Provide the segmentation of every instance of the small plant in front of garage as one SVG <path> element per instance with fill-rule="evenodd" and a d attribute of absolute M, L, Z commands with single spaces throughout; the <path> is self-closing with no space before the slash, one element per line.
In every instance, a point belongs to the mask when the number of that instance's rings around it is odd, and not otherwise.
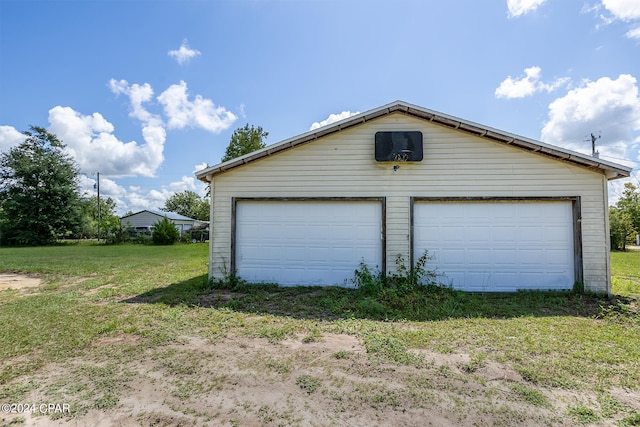
<path fill-rule="evenodd" d="M 355 270 L 352 282 L 362 291 L 366 294 L 376 294 L 385 289 L 394 289 L 401 294 L 417 289 L 427 287 L 438 286 L 436 279 L 437 275 L 435 270 L 427 270 L 426 263 L 434 258 L 425 250 L 423 254 L 417 260 L 413 268 L 408 267 L 405 259 L 400 253 L 395 257 L 396 271 L 385 276 L 377 267 L 374 271 L 366 265 L 363 260 L 360 264 L 360 268 Z"/>
<path fill-rule="evenodd" d="M 412 317 L 421 318 L 439 318 L 450 315 L 460 309 L 466 297 L 463 292 L 454 290 L 447 286 L 438 283 L 435 269 L 429 270 L 426 266 L 427 262 L 433 258 L 426 250 L 411 269 L 407 267 L 405 259 L 400 254 L 396 258 L 396 272 L 385 276 L 377 269 L 371 269 L 363 263 L 355 272 L 353 282 L 361 293 L 367 296 L 359 302 L 356 309 L 359 314 L 378 319 L 388 319 Z"/>
<path fill-rule="evenodd" d="M 171 245 L 175 243 L 180 239 L 180 235 L 173 223 L 169 220 L 167 216 L 165 216 L 155 224 L 152 235 L 152 240 L 154 244 L 161 245 Z"/>
<path fill-rule="evenodd" d="M 395 288 L 402 292 L 406 292 L 418 288 L 427 286 L 437 286 L 437 275 L 435 269 L 429 270 L 426 269 L 426 263 L 434 258 L 426 249 L 421 256 L 417 260 L 413 268 L 408 267 L 403 256 L 398 254 L 395 261 L 396 267 L 396 272 L 386 277 L 386 281 L 389 287 Z"/>

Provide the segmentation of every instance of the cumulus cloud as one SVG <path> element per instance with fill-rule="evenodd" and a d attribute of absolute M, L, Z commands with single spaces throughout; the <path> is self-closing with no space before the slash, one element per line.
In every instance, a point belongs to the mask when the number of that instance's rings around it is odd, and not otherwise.
<path fill-rule="evenodd" d="M 179 49 L 169 51 L 168 55 L 173 58 L 181 65 L 188 62 L 192 59 L 200 55 L 202 53 L 197 50 L 191 49 L 188 45 L 187 40 L 184 40 L 182 44 Z"/>
<path fill-rule="evenodd" d="M 518 17 L 534 11 L 547 0 L 507 0 L 508 16 L 512 18 Z"/>
<path fill-rule="evenodd" d="M 640 101 L 636 79 L 629 74 L 622 74 L 616 79 L 603 77 L 594 82 L 586 81 L 579 87 L 571 90 L 563 97 L 557 99 L 549 105 L 549 119 L 542 130 L 541 140 L 591 155 L 591 142 L 588 138 L 591 133 L 600 133 L 601 137 L 598 141 L 598 148 L 603 158 L 611 157 L 615 162 L 621 159 L 640 160 L 640 140 L 636 132 L 640 130 Z"/>
<path fill-rule="evenodd" d="M 214 133 L 219 133 L 229 128 L 237 118 L 234 114 L 228 111 L 223 107 L 217 106 L 210 100 L 198 95 L 190 102 L 187 92 L 187 85 L 183 80 L 178 84 L 172 85 L 156 98 L 164 108 L 164 112 L 168 119 L 168 127 L 179 129 L 186 127 L 199 127 Z"/>
<path fill-rule="evenodd" d="M 186 82 L 173 85 L 156 97 L 150 83 L 131 84 L 124 80 L 111 79 L 107 84 L 114 95 L 127 96 L 129 103 L 129 116 L 141 122 L 142 143 L 134 141 L 124 142 L 117 137 L 114 125 L 98 112 L 87 115 L 68 107 L 56 106 L 49 111 L 49 131 L 55 134 L 66 144 L 69 154 L 73 156 L 81 171 L 79 182 L 82 194 L 86 196 L 95 194 L 96 177 L 92 173 L 101 172 L 100 188 L 102 197 L 111 197 L 116 203 L 119 215 L 129 210 L 157 209 L 163 206 L 167 198 L 180 191 L 191 190 L 204 195 L 207 186 L 190 175 L 182 176 L 179 180 L 163 185 L 160 189 L 148 190 L 133 186 L 125 188 L 112 179 L 136 176 L 154 177 L 164 160 L 164 148 L 167 138 L 167 129 L 191 127 L 201 128 L 211 132 L 218 133 L 230 127 L 236 119 L 235 115 L 199 95 L 192 98 L 188 96 Z M 24 141 L 24 135 L 10 126 L 0 126 L 0 152 Z M 207 164 L 194 165 L 195 170 L 202 170 Z"/>
<path fill-rule="evenodd" d="M 131 108 L 129 115 L 144 122 L 150 122 L 154 121 L 161 124 L 161 119 L 157 116 L 152 114 L 142 105 L 152 100 L 154 92 L 150 85 L 147 83 L 142 84 L 144 85 L 134 84 L 130 85 L 126 80 L 120 80 L 110 79 L 109 86 L 112 92 L 117 95 L 125 95 L 129 97 Z"/>
<path fill-rule="evenodd" d="M 602 0 L 602 5 L 617 19 L 625 21 L 630 21 L 640 19 L 640 3 L 636 0 Z"/>
<path fill-rule="evenodd" d="M 0 126 L 0 152 L 8 151 L 9 149 L 22 143 L 25 139 L 25 135 L 18 131 L 12 126 L 4 126 Z"/>
<path fill-rule="evenodd" d="M 163 161 L 163 145 L 165 140 L 163 131 L 151 136 L 143 131 L 143 136 L 146 140 L 146 144 L 139 144 L 135 141 L 127 142 L 120 141 L 114 134 L 114 126 L 98 113 L 84 115 L 68 107 L 56 106 L 49 111 L 49 131 L 57 135 L 67 146 L 68 151 L 74 157 L 80 168 L 84 173 L 101 172 L 115 177 L 136 176 L 154 176 L 156 170 Z"/>
<path fill-rule="evenodd" d="M 347 118 L 361 113 L 359 112 L 344 111 L 338 114 L 330 114 L 328 118 L 324 120 L 319 122 L 315 122 L 310 126 L 310 130 L 314 130 L 319 128 Z"/>
<path fill-rule="evenodd" d="M 569 78 L 558 78 L 550 83 L 545 83 L 541 81 L 541 68 L 537 66 L 524 69 L 525 75 L 516 79 L 510 76 L 500 83 L 499 87 L 495 91 L 496 98 L 505 98 L 509 99 L 518 98 L 523 98 L 534 94 L 534 93 L 543 91 L 550 92 L 560 87 L 568 82 Z"/>

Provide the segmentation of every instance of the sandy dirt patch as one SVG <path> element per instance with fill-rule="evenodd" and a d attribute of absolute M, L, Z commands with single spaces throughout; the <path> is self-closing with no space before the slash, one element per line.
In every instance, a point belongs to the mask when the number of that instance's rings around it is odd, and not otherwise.
<path fill-rule="evenodd" d="M 18 290 L 26 288 L 31 288 L 40 286 L 43 283 L 41 279 L 24 275 L 12 273 L 0 273 L 0 290 L 6 290 L 10 289 L 14 290 Z"/>

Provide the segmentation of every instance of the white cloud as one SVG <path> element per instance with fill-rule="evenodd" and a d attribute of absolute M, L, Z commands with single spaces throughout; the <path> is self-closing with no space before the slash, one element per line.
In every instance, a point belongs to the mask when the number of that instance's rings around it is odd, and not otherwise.
<path fill-rule="evenodd" d="M 523 98 L 532 95 L 537 92 L 543 91 L 550 92 L 560 87 L 568 82 L 569 78 L 558 78 L 551 83 L 545 83 L 541 81 L 541 67 L 534 66 L 524 70 L 526 76 L 515 79 L 510 76 L 500 83 L 499 87 L 495 91 L 496 98 L 505 98 L 509 99 L 516 98 Z"/>
<path fill-rule="evenodd" d="M 172 50 L 168 52 L 168 56 L 175 58 L 180 65 L 188 62 L 192 59 L 200 55 L 202 53 L 197 50 L 191 49 L 188 45 L 187 40 L 184 40 L 182 44 L 178 50 Z"/>
<path fill-rule="evenodd" d="M 116 202 L 119 215 L 130 210 L 157 209 L 163 206 L 167 198 L 180 191 L 190 190 L 205 195 L 206 185 L 198 181 L 191 175 L 182 176 L 179 180 L 163 185 L 158 189 L 145 189 L 135 186 L 123 187 L 111 178 L 138 176 L 153 177 L 164 160 L 164 146 L 166 142 L 166 128 L 199 127 L 212 132 L 219 132 L 228 128 L 237 118 L 223 107 L 216 107 L 211 100 L 198 95 L 191 101 L 187 95 L 187 85 L 183 82 L 171 86 L 156 98 L 150 84 L 130 84 L 125 80 L 111 79 L 108 85 L 114 94 L 127 96 L 130 104 L 129 116 L 140 121 L 144 143 L 120 141 L 115 134 L 115 127 L 99 113 L 85 115 L 69 107 L 57 106 L 49 111 L 49 131 L 55 134 L 63 141 L 81 169 L 80 184 L 81 191 L 85 196 L 97 194 L 93 186 L 96 182 L 95 172 L 100 172 L 101 197 L 110 197 Z M 0 126 L 0 149 L 8 148 L 24 140 L 24 135 L 9 126 Z M 161 114 L 153 113 L 149 108 L 162 106 L 167 117 L 165 121 Z M 196 170 L 206 168 L 207 164 L 193 165 Z"/>
<path fill-rule="evenodd" d="M 195 177 L 183 176 L 180 181 L 170 183 L 168 187 L 171 191 L 175 192 L 190 191 L 196 191 L 197 189 L 195 183 Z"/>
<path fill-rule="evenodd" d="M 121 208 L 121 203 L 123 203 L 123 199 L 128 193 L 126 189 L 115 182 L 114 180 L 100 176 L 100 196 L 105 198 L 109 197 L 116 201 L 117 208 Z M 96 174 L 80 174 L 79 177 L 80 193 L 82 197 L 88 197 L 97 195 L 97 178 Z"/>
<path fill-rule="evenodd" d="M 131 106 L 131 111 L 129 115 L 144 122 L 156 121 L 160 121 L 159 117 L 152 114 L 145 109 L 142 104 L 151 101 L 153 96 L 154 92 L 150 85 L 147 82 L 142 85 L 134 84 L 131 85 L 125 80 L 116 81 L 115 79 L 111 79 L 109 85 L 112 92 L 117 95 L 123 94 L 129 97 Z"/>
<path fill-rule="evenodd" d="M 344 111 L 338 114 L 330 114 L 328 118 L 324 120 L 319 122 L 315 122 L 310 126 L 310 130 L 314 130 L 319 128 L 350 117 L 354 115 L 360 114 L 360 112 Z"/>
<path fill-rule="evenodd" d="M 194 173 L 195 175 L 195 173 L 205 169 L 209 167 L 208 163 L 201 163 L 203 164 L 198 164 L 194 166 L 193 174 Z"/>
<path fill-rule="evenodd" d="M 512 18 L 518 17 L 534 11 L 547 0 L 507 0 L 508 16 Z"/>
<path fill-rule="evenodd" d="M 197 94 L 193 101 L 188 100 L 187 85 L 183 80 L 178 84 L 172 85 L 156 98 L 164 108 L 164 112 L 168 119 L 168 128 L 199 127 L 214 133 L 218 133 L 229 128 L 237 118 L 234 114 L 228 111 L 223 107 L 215 106 L 211 100 L 206 99 Z"/>
<path fill-rule="evenodd" d="M 603 6 L 617 19 L 625 21 L 630 21 L 640 19 L 640 2 L 637 0 L 602 0 Z"/>
<path fill-rule="evenodd" d="M 542 130 L 541 140 L 591 155 L 591 142 L 589 138 L 591 133 L 602 136 L 596 143 L 602 157 L 618 162 L 623 159 L 634 161 L 640 160 L 640 139 L 635 132 L 640 130 L 640 99 L 635 77 L 627 74 L 623 74 L 614 80 L 608 77 L 603 77 L 594 82 L 585 81 L 581 87 L 570 90 L 565 96 L 557 99 L 549 105 L 549 120 Z"/>
<path fill-rule="evenodd" d="M 639 26 L 630 30 L 625 34 L 627 38 L 633 39 L 640 40 L 640 26 Z"/>
<path fill-rule="evenodd" d="M 119 140 L 114 134 L 114 126 L 100 114 L 84 115 L 68 107 L 56 106 L 49 111 L 50 131 L 58 136 L 67 146 L 68 151 L 73 155 L 83 173 L 100 172 L 116 177 L 133 176 L 139 175 L 146 176 L 154 176 L 156 169 L 163 163 L 163 147 L 165 140 L 164 129 L 145 125 L 143 133 L 146 143 L 141 145 L 134 141 L 125 143 Z"/>
<path fill-rule="evenodd" d="M 616 21 L 622 21 L 630 24 L 630 29 L 625 34 L 626 37 L 631 39 L 640 40 L 640 28 L 638 25 L 640 18 L 640 2 L 637 0 L 602 0 L 601 4 L 597 4 L 591 7 L 587 7 L 583 8 L 583 12 L 590 12 L 595 14 L 602 21 L 596 25 L 597 30 L 604 26 L 609 25 Z"/>
<path fill-rule="evenodd" d="M 0 152 L 7 151 L 11 148 L 20 144 L 25 140 L 25 135 L 18 131 L 12 126 L 0 126 Z"/>

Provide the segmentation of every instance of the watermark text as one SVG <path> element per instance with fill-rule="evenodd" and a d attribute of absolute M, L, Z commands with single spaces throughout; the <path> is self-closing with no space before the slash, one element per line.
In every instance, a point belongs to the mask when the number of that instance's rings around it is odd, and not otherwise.
<path fill-rule="evenodd" d="M 1 405 L 1 413 L 26 413 L 49 414 L 62 414 L 71 412 L 70 404 L 66 403 L 5 403 Z"/>

